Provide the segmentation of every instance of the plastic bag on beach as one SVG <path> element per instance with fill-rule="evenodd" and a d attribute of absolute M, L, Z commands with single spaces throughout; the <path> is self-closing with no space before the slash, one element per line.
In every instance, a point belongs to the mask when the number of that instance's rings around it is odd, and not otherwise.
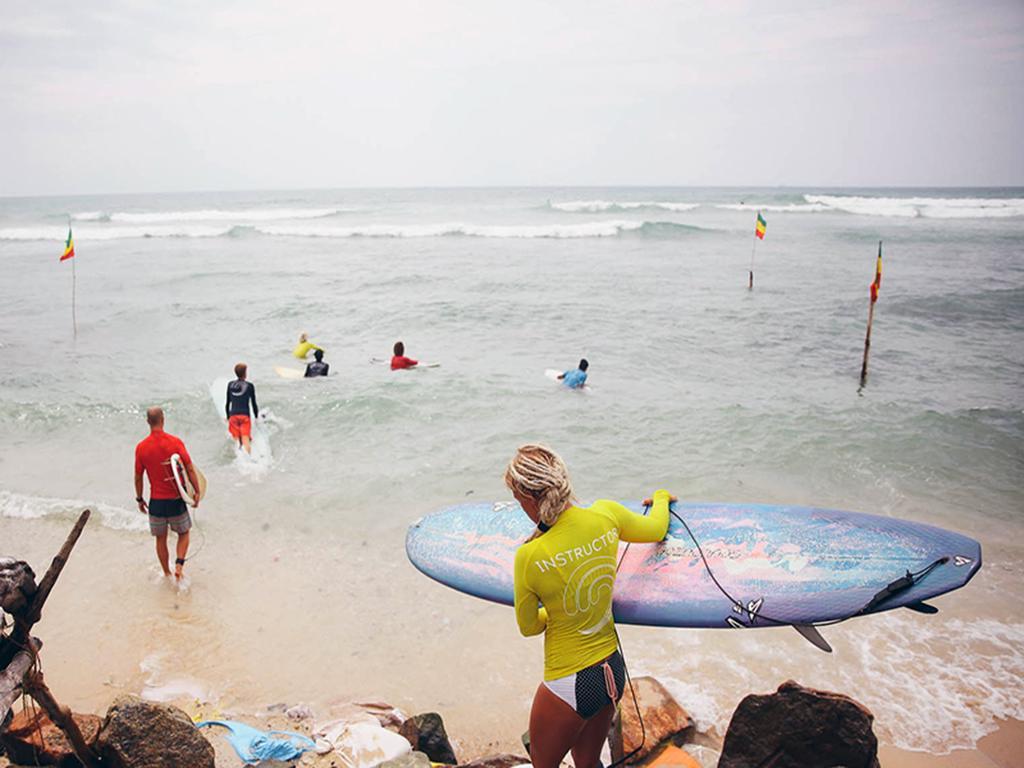
<path fill-rule="evenodd" d="M 368 715 L 355 719 L 337 720 L 317 725 L 314 731 L 319 753 L 324 744 L 329 744 L 333 750 L 341 759 L 346 768 L 369 768 L 411 751 L 411 744 L 403 737 L 382 727 L 374 717 Z"/>

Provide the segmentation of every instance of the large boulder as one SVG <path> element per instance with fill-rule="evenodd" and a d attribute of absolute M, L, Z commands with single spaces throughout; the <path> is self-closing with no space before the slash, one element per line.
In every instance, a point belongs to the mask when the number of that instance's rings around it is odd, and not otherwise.
<path fill-rule="evenodd" d="M 692 726 L 692 721 L 688 714 L 661 683 L 653 677 L 632 678 L 632 690 L 635 694 L 635 700 L 628 684 L 621 700 L 620 707 L 622 726 L 622 754 L 626 755 L 639 748 L 639 752 L 629 762 L 634 763 L 642 760 L 658 748 L 665 740 L 673 738 Z M 613 732 L 613 751 L 616 746 Z M 640 719 L 636 716 L 639 707 Z"/>
<path fill-rule="evenodd" d="M 126 695 L 117 698 L 108 710 L 98 737 L 97 746 L 106 767 L 117 768 L 215 768 L 214 749 L 183 711 L 170 705 L 148 702 L 136 696 Z"/>
<path fill-rule="evenodd" d="M 738 768 L 770 764 L 774 768 L 810 768 L 840 766 L 847 768 L 878 768 L 877 741 L 872 729 L 873 716 L 869 710 L 845 695 L 806 688 L 793 681 L 786 681 L 773 694 L 748 696 L 742 700 L 733 715 L 724 740 L 719 768 Z"/>
<path fill-rule="evenodd" d="M 14 716 L 7 730 L 0 735 L 0 742 L 12 762 L 24 765 L 49 765 L 64 768 L 80 768 L 81 764 L 74 755 L 70 744 L 63 733 L 42 710 L 26 709 Z M 94 715 L 72 714 L 87 745 L 93 746 L 96 742 L 101 723 L 100 718 Z"/>
<path fill-rule="evenodd" d="M 399 733 L 407 739 L 413 748 L 426 754 L 432 762 L 454 765 L 458 762 L 447 736 L 441 716 L 437 713 L 432 712 L 412 716 L 401 725 Z"/>

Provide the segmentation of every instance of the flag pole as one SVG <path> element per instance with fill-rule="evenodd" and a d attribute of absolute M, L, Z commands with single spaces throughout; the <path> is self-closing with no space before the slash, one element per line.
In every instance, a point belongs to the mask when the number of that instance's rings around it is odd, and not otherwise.
<path fill-rule="evenodd" d="M 76 280 L 75 263 L 76 259 L 72 258 L 72 307 L 73 329 L 73 335 L 76 340 L 77 338 L 76 300 Z"/>
<path fill-rule="evenodd" d="M 869 310 L 862 364 L 859 389 L 863 389 L 866 383 L 868 368 L 868 364 L 873 316 L 874 307 L 877 299 L 877 294 L 880 282 L 880 266 L 876 268 L 876 278 L 871 287 L 871 296 L 869 304 Z M 878 265 L 880 265 L 881 261 L 881 253 L 882 243 L 880 240 L 879 245 Z"/>
<path fill-rule="evenodd" d="M 748 290 L 753 290 L 754 275 L 753 271 L 757 240 L 756 229 L 753 238 L 751 261 L 750 269 L 748 271 L 749 275 Z"/>

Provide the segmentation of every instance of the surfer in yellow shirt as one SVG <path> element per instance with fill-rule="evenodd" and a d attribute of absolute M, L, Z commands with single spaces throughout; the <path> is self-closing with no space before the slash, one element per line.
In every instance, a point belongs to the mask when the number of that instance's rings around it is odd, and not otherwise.
<path fill-rule="evenodd" d="M 667 535 L 669 504 L 676 499 L 663 489 L 643 503 L 651 506 L 650 516 L 637 515 L 615 501 L 598 500 L 589 507 L 577 507 L 566 465 L 554 451 L 535 443 L 521 446 L 506 469 L 505 484 L 538 529 L 516 552 L 514 568 L 514 597 L 516 618 L 522 635 L 544 634 L 545 662 L 544 680 L 535 693 L 530 718 L 530 754 L 534 767 L 556 768 L 571 749 L 574 765 L 585 768 L 598 765 L 600 753 L 625 682 L 625 670 L 612 615 L 612 595 L 616 572 L 618 542 L 659 542 Z"/>
<path fill-rule="evenodd" d="M 304 332 L 300 334 L 298 343 L 293 351 L 294 358 L 305 359 L 311 350 L 318 350 L 323 351 L 322 348 L 309 341 L 307 333 Z"/>

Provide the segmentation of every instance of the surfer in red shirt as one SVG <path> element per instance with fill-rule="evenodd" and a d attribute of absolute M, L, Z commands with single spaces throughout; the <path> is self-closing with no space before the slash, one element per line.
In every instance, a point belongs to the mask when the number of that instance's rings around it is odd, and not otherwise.
<path fill-rule="evenodd" d="M 150 435 L 136 445 L 134 482 L 139 512 L 148 513 L 151 534 L 156 538 L 157 556 L 165 576 L 171 576 L 167 541 L 169 528 L 177 534 L 175 578 L 180 580 L 189 544 L 189 531 L 192 524 L 189 512 L 179 492 L 170 463 L 171 456 L 178 453 L 194 490 L 200 487 L 191 459 L 182 440 L 164 431 L 164 413 L 158 406 L 147 409 L 146 419 L 150 427 Z M 150 498 L 148 505 L 143 496 L 143 473 L 149 478 Z M 193 507 L 197 507 L 200 499 L 198 489 L 192 496 Z"/>
<path fill-rule="evenodd" d="M 404 353 L 405 351 L 403 341 L 397 341 L 393 348 L 394 355 L 391 360 L 391 370 L 395 370 L 411 368 L 418 365 L 418 361 L 405 356 Z"/>

